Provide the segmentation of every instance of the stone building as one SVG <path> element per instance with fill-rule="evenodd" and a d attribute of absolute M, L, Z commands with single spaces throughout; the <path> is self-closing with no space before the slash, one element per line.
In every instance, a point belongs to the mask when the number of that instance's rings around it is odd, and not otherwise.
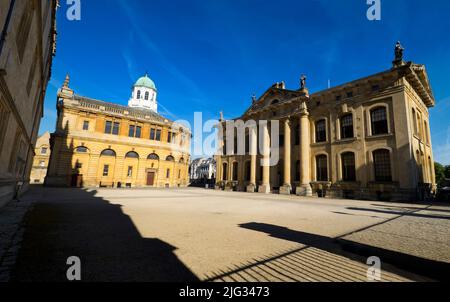
<path fill-rule="evenodd" d="M 35 150 L 35 156 L 34 156 L 30 179 L 31 184 L 43 184 L 45 180 L 46 175 L 50 157 L 50 134 L 51 133 L 47 132 L 41 136 L 37 140 Z"/>
<path fill-rule="evenodd" d="M 0 207 L 27 189 L 37 136 L 41 119 L 43 115 L 43 104 L 47 86 L 50 76 L 53 56 L 55 52 L 56 0 L 28 0 L 24 1 L 2 0 L 0 4 L 0 28 L 1 32 L 0 41 Z"/>
<path fill-rule="evenodd" d="M 245 126 L 245 152 L 238 153 L 238 143 L 226 136 L 227 121 L 222 120 L 223 132 L 219 133 L 225 155 L 217 155 L 218 181 L 217 188 L 252 192 L 257 191 L 264 193 L 275 192 L 308 196 L 316 194 L 334 197 L 385 200 L 412 200 L 425 198 L 435 187 L 434 166 L 428 109 L 434 106 L 435 102 L 425 66 L 403 61 L 403 50 L 398 42 L 393 67 L 385 71 L 332 88 L 311 94 L 306 87 L 306 78 L 302 77 L 300 90 L 288 90 L 283 83 L 275 84 L 258 99 L 254 98 L 251 106 L 238 120 L 245 122 L 267 120 L 269 125 L 259 124 L 258 129 Z M 271 125 L 275 119 L 279 124 L 279 146 L 271 147 Z M 280 156 L 278 164 L 272 166 L 265 164 L 270 155 L 278 152 Z M 259 141 L 257 131 L 261 137 Z"/>
<path fill-rule="evenodd" d="M 189 171 L 190 175 L 190 180 L 191 184 L 199 184 L 203 185 L 209 183 L 207 184 L 212 184 L 215 182 L 216 174 L 216 163 L 214 158 L 199 158 L 192 161 L 190 165 Z"/>
<path fill-rule="evenodd" d="M 51 157 L 45 184 L 52 186 L 94 187 L 177 187 L 189 185 L 188 164 L 190 160 L 190 130 L 165 118 L 157 113 L 156 87 L 153 81 L 146 75 L 138 80 L 134 86 L 128 107 L 96 100 L 78 95 L 69 87 L 69 76 L 62 87 L 58 92 L 57 101 L 58 116 L 56 130 L 51 136 Z"/>

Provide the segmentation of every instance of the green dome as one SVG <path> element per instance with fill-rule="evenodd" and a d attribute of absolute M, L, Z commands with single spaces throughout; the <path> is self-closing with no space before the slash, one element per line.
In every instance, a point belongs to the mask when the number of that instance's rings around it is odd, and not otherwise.
<path fill-rule="evenodd" d="M 154 82 L 149 78 L 147 74 L 145 76 L 140 78 L 135 84 L 134 87 L 144 87 L 152 89 L 156 91 L 156 87 Z"/>

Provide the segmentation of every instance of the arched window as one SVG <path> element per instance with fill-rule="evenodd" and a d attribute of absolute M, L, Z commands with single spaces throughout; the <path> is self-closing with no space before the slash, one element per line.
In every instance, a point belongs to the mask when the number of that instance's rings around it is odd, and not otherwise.
<path fill-rule="evenodd" d="M 222 180 L 225 181 L 228 179 L 228 167 L 227 163 L 223 163 L 222 168 Z"/>
<path fill-rule="evenodd" d="M 391 168 L 390 151 L 385 149 L 381 149 L 373 152 L 374 169 L 375 177 L 375 181 L 382 182 L 391 182 L 392 180 Z"/>
<path fill-rule="evenodd" d="M 157 154 L 153 153 L 151 154 L 146 158 L 149 160 L 159 160 L 159 156 Z"/>
<path fill-rule="evenodd" d="M 174 162 L 175 160 L 173 156 L 170 155 L 166 157 L 166 161 Z"/>
<path fill-rule="evenodd" d="M 139 159 L 139 155 L 135 152 L 133 151 L 131 151 L 127 153 L 125 157 L 126 158 L 132 158 Z"/>
<path fill-rule="evenodd" d="M 238 162 L 234 162 L 232 168 L 233 181 L 238 181 L 238 169 L 239 167 Z"/>
<path fill-rule="evenodd" d="M 325 142 L 326 142 L 327 138 L 326 125 L 326 120 L 323 119 L 316 122 L 315 126 L 316 130 L 316 143 Z"/>
<path fill-rule="evenodd" d="M 387 134 L 389 133 L 388 128 L 387 111 L 385 107 L 380 107 L 373 109 L 370 113 L 371 117 L 372 135 L 378 135 Z"/>
<path fill-rule="evenodd" d="M 340 118 L 341 134 L 341 139 L 346 139 L 353 138 L 354 136 L 353 117 L 353 115 L 351 114 L 346 114 Z"/>
<path fill-rule="evenodd" d="M 139 89 L 137 92 L 137 99 L 140 99 L 141 97 L 141 92 Z"/>
<path fill-rule="evenodd" d="M 75 152 L 80 153 L 88 153 L 88 148 L 87 148 L 83 146 L 79 146 L 81 147 L 77 147 L 75 150 Z"/>
<path fill-rule="evenodd" d="M 246 161 L 245 164 L 245 181 L 250 181 L 251 175 L 251 163 L 250 161 Z"/>
<path fill-rule="evenodd" d="M 107 156 L 116 157 L 116 155 L 115 151 L 110 149 L 105 149 L 107 150 L 102 151 L 101 156 Z"/>
<path fill-rule="evenodd" d="M 179 161 L 180 164 L 183 164 L 184 163 L 184 159 L 182 156 Z"/>
<path fill-rule="evenodd" d="M 145 100 L 148 100 L 149 98 L 149 92 L 145 92 Z"/>
<path fill-rule="evenodd" d="M 344 153 L 341 155 L 342 167 L 342 180 L 345 181 L 356 181 L 356 175 L 355 158 L 355 154 L 352 152 L 346 152 L 348 153 Z"/>
<path fill-rule="evenodd" d="M 275 105 L 280 103 L 281 102 L 277 99 L 276 99 L 272 101 L 271 104 L 271 105 Z"/>
<path fill-rule="evenodd" d="M 316 181 L 321 181 L 325 182 L 328 181 L 328 163 L 327 156 L 325 155 L 318 155 L 316 158 Z"/>

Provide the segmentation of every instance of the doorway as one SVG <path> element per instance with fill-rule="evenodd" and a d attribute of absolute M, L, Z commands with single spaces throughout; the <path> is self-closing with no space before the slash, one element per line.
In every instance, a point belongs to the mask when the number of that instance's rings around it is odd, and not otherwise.
<path fill-rule="evenodd" d="M 147 172 L 147 186 L 154 186 L 155 178 L 155 172 Z"/>

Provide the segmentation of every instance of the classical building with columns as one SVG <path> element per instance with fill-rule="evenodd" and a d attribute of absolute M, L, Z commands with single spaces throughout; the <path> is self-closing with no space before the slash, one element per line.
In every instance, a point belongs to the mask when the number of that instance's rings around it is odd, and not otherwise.
<path fill-rule="evenodd" d="M 218 189 L 266 193 L 273 192 L 306 196 L 317 195 L 321 196 L 376 200 L 412 200 L 423 199 L 430 195 L 435 188 L 434 166 L 428 109 L 434 106 L 435 102 L 425 66 L 403 61 L 403 50 L 398 42 L 395 51 L 395 58 L 392 68 L 379 73 L 322 91 L 310 94 L 306 86 L 306 78 L 302 77 L 300 90 L 287 90 L 284 83 L 278 83 L 269 88 L 259 99 L 253 98 L 253 103 L 242 116 L 231 121 L 242 121 L 248 125 L 250 121 L 256 121 L 258 127 L 244 127 L 245 139 L 231 138 L 226 134 L 232 124 L 222 119 L 219 135 L 223 149 L 217 157 Z M 275 139 L 270 131 L 275 121 L 279 123 L 279 145 L 272 146 Z M 269 156 L 279 154 L 279 161 L 274 165 L 269 164 Z M 244 142 L 245 148 L 238 148 L 238 141 Z M 268 121 L 267 125 L 259 121 Z"/>
<path fill-rule="evenodd" d="M 157 112 L 157 90 L 153 81 L 146 74 L 133 85 L 132 94 L 127 106 L 101 101 L 77 95 L 69 86 L 69 76 L 62 87 L 58 92 L 57 101 L 58 116 L 56 130 L 51 136 L 50 143 L 51 155 L 45 184 L 51 186 L 93 187 L 113 187 L 117 188 L 134 187 L 180 187 L 187 186 L 189 181 L 190 143 L 191 135 L 190 130 L 164 117 Z"/>

